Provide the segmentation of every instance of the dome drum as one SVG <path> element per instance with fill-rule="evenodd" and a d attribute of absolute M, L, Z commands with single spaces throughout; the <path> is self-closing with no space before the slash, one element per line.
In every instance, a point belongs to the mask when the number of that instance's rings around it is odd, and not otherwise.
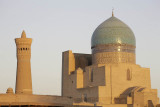
<path fill-rule="evenodd" d="M 136 55 L 134 53 L 122 52 L 102 52 L 100 53 L 92 54 L 92 60 L 93 62 L 91 63 L 96 64 L 115 64 L 124 63 L 128 63 L 135 64 L 136 62 L 136 57 L 135 59 Z"/>
<path fill-rule="evenodd" d="M 134 64 L 136 63 L 135 50 L 136 46 L 136 42 L 134 34 L 130 28 L 123 22 L 117 18 L 113 16 L 112 16 L 97 27 L 92 36 L 91 43 L 92 54 L 92 58 L 93 64 L 105 64 L 116 63 L 114 64 L 121 63 L 130 63 Z"/>
<path fill-rule="evenodd" d="M 92 49 L 92 54 L 103 52 L 125 52 L 134 53 L 135 55 L 135 46 L 123 44 L 109 44 L 105 45 L 100 45 L 96 46 L 93 48 Z"/>

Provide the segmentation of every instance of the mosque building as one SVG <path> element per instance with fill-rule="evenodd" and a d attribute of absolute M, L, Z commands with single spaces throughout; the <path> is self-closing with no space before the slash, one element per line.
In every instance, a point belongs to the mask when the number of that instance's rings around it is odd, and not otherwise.
<path fill-rule="evenodd" d="M 114 16 L 112 12 L 112 16 L 97 27 L 92 36 L 91 41 L 91 46 L 92 54 L 88 54 L 74 53 L 73 54 L 71 50 L 63 52 L 62 59 L 62 96 L 44 95 L 36 95 L 32 94 L 32 89 L 31 66 L 30 60 L 31 58 L 31 48 L 32 38 L 27 38 L 24 30 L 22 33 L 21 38 L 16 38 L 15 40 L 17 48 L 17 68 L 16 85 L 15 94 L 12 88 L 8 88 L 6 94 L 0 94 L 0 106 L 36 106 L 40 107 L 41 106 L 46 107 L 50 106 L 55 107 L 160 107 L 159 103 L 159 99 L 157 95 L 157 89 L 151 89 L 150 68 L 144 68 L 137 64 L 136 63 L 136 40 L 134 34 L 130 28 L 123 22 Z"/>

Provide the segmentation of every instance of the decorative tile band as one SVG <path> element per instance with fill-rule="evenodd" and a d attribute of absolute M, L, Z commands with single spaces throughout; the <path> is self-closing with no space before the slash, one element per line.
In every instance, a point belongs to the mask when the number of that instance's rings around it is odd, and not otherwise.
<path fill-rule="evenodd" d="M 104 52 L 123 52 L 134 53 L 135 55 L 135 46 L 124 44 L 108 44 L 106 45 L 98 45 L 94 47 L 92 47 L 92 54 Z"/>
<path fill-rule="evenodd" d="M 131 63 L 135 64 L 136 62 L 135 54 L 134 53 L 122 52 L 104 52 L 100 53 L 92 54 L 92 58 L 93 64 L 102 64 L 117 63 Z"/>

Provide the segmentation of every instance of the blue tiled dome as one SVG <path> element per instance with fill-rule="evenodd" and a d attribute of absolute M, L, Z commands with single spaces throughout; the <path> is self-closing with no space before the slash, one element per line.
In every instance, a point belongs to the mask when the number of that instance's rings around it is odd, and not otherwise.
<path fill-rule="evenodd" d="M 126 44 L 134 46 L 136 45 L 136 42 L 134 34 L 130 28 L 123 22 L 117 18 L 113 16 L 112 16 L 97 27 L 92 36 L 91 42 L 91 46 L 93 47 L 97 45 L 112 44 Z"/>

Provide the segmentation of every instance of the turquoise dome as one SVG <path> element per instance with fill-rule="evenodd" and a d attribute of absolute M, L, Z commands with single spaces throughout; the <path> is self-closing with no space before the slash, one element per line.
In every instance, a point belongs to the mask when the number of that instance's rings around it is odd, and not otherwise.
<path fill-rule="evenodd" d="M 91 47 L 93 47 L 97 45 L 114 44 L 126 44 L 134 46 L 136 46 L 136 42 L 134 34 L 130 28 L 123 22 L 117 18 L 113 16 L 112 16 L 97 27 L 92 36 L 91 43 Z"/>

